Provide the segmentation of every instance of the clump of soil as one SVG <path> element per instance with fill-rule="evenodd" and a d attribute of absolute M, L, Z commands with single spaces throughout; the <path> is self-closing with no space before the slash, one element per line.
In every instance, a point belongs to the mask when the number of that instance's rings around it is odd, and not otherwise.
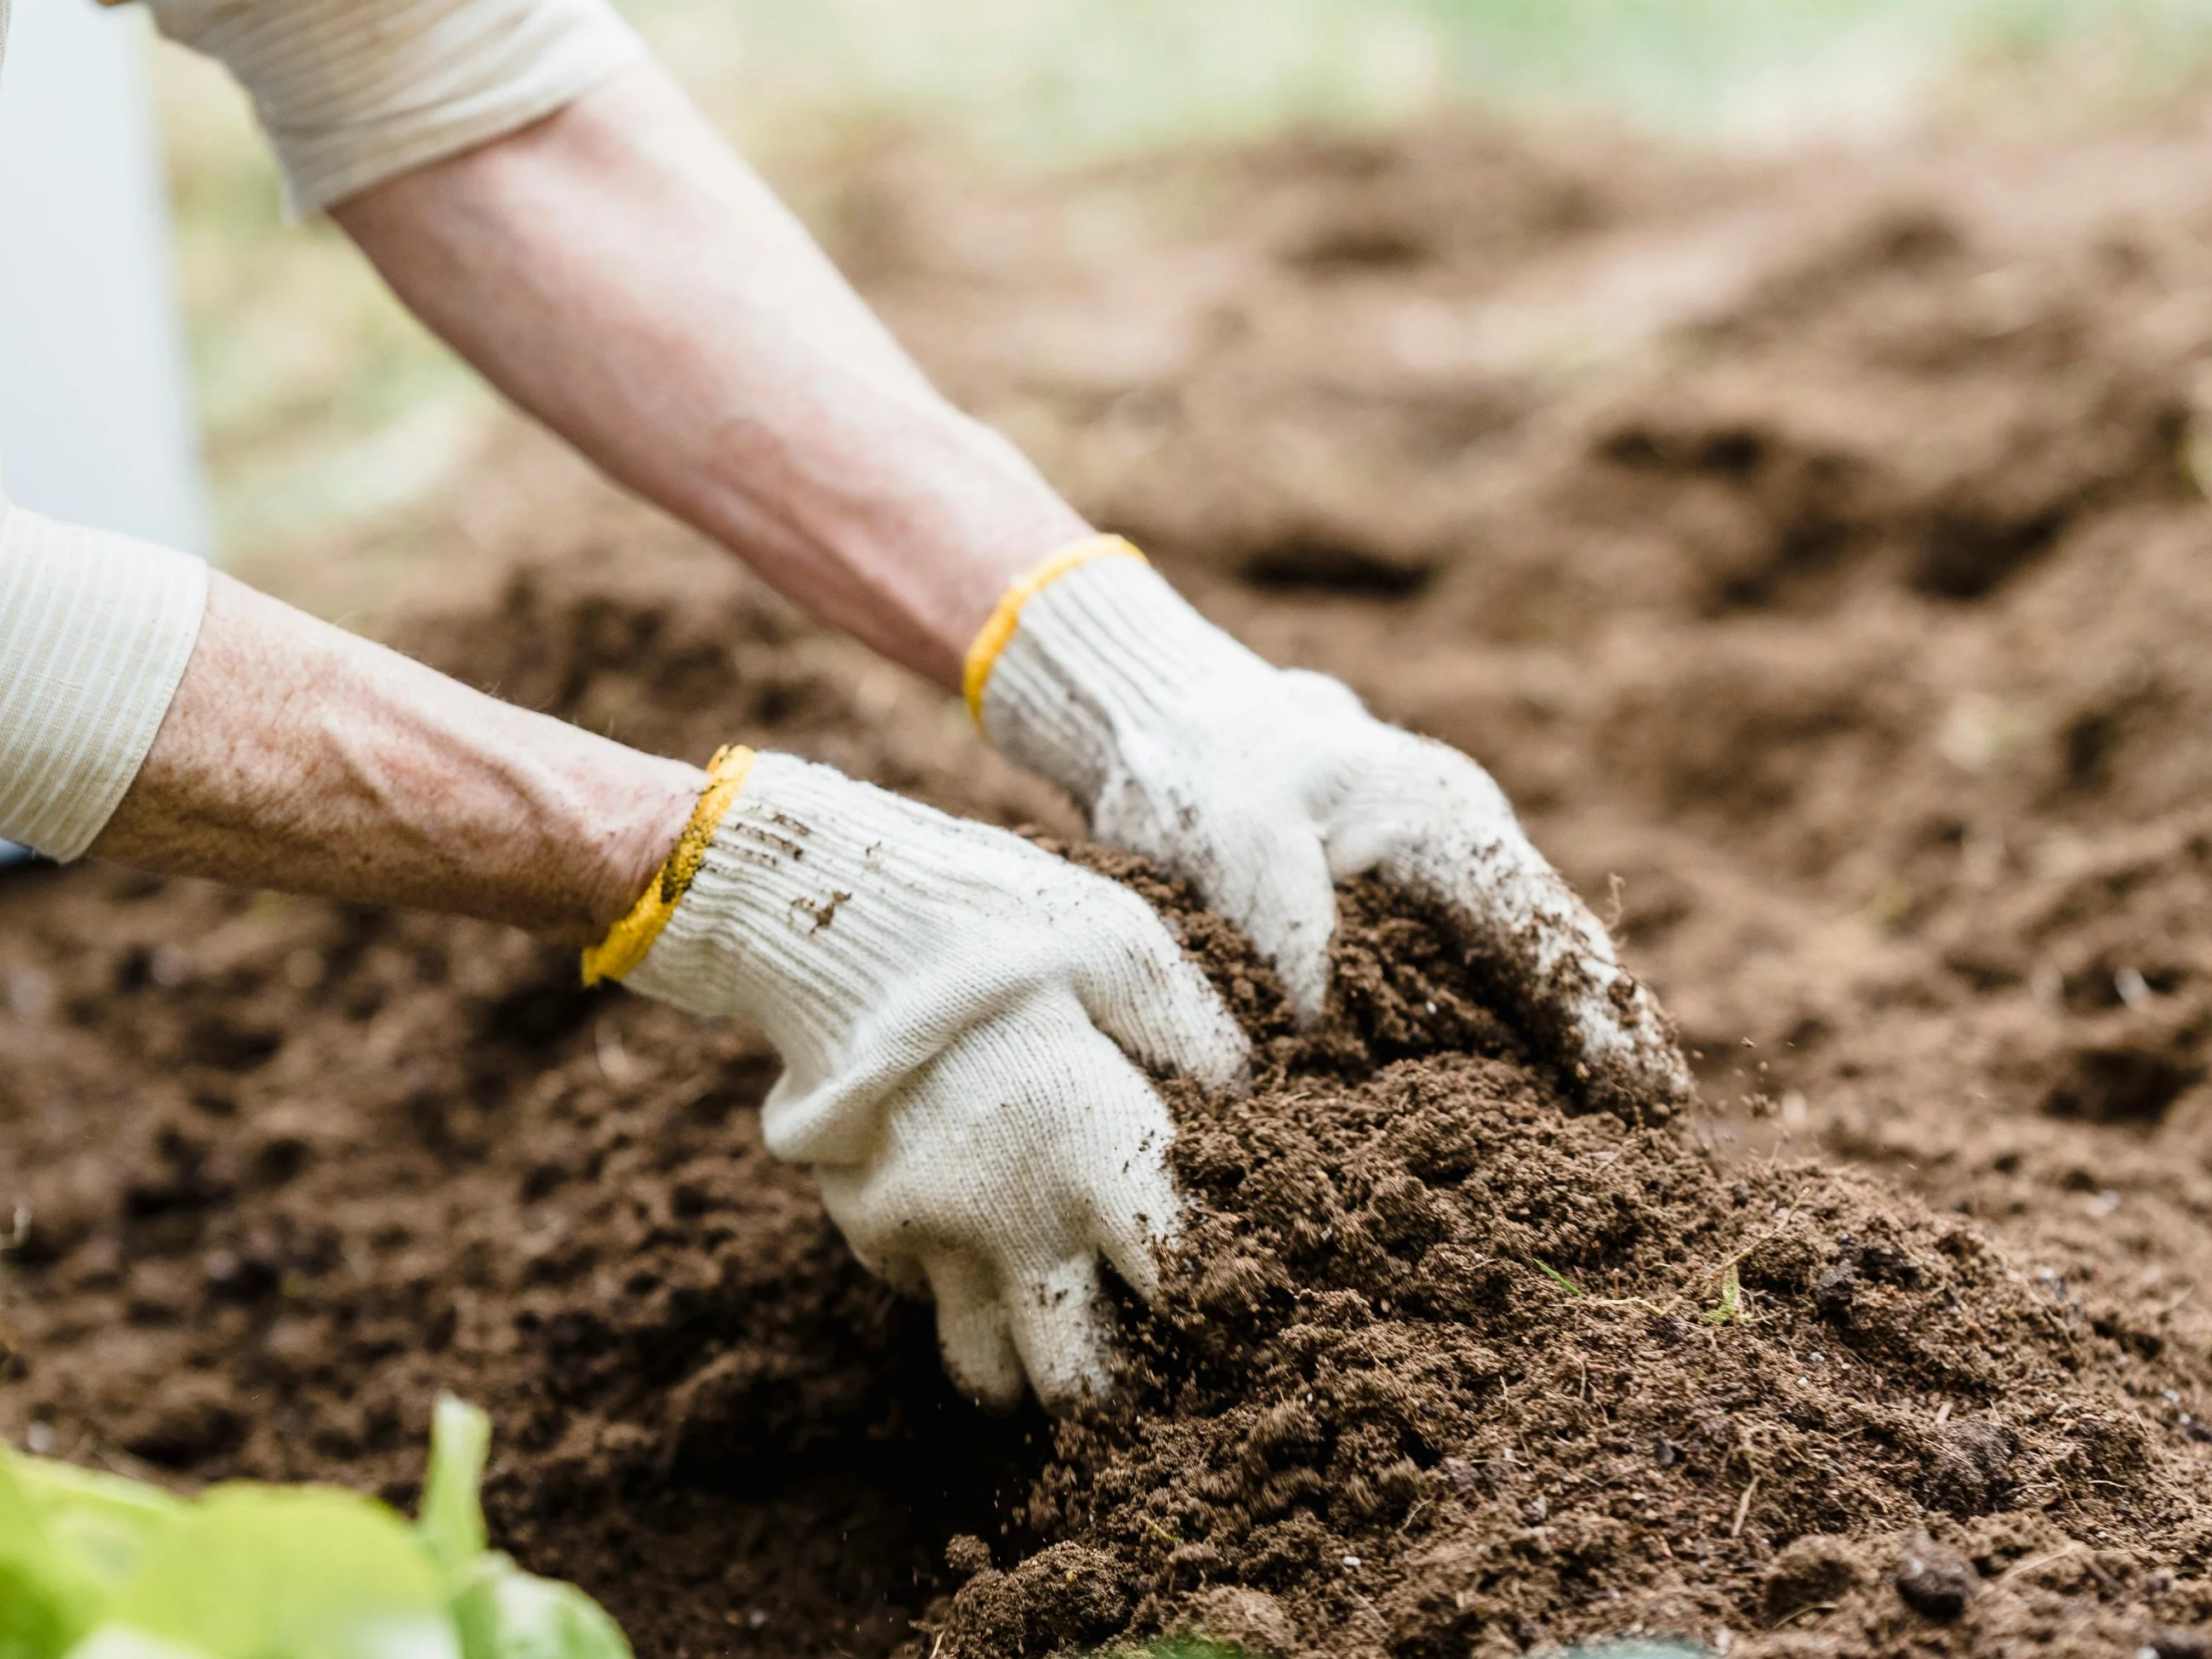
<path fill-rule="evenodd" d="M 2114 1651 L 2212 1613 L 2204 1455 L 2160 1392 L 2203 1382 L 2204 1361 L 2138 1332 L 2097 1332 L 1972 1223 L 1934 1216 L 1875 1181 L 1802 1160 L 1727 1164 L 1674 1129 L 1583 1113 L 1486 1012 L 1445 939 L 1368 884 L 1347 895 L 1338 975 L 1350 992 L 1315 1039 L 1288 1036 L 1272 977 L 1232 935 L 1125 860 L 1089 854 L 1166 902 L 1266 1042 L 1265 1073 L 1248 1098 L 1212 1103 L 1184 1091 L 1176 1165 L 1197 1211 L 1158 1315 L 1142 1320 L 1126 1395 L 1062 1428 L 1022 1516 L 1052 1547 L 976 1571 L 941 1617 L 943 1655 L 1041 1654 L 1143 1635 L 1193 1631 L 1287 1655 L 1510 1655 L 1597 1636 L 1662 1632 L 1741 1652 L 1790 1651 L 1806 1620 L 1850 1652 Z"/>

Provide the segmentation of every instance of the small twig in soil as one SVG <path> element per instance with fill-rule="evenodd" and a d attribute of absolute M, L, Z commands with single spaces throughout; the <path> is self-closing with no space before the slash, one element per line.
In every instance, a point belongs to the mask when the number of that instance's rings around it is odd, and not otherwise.
<path fill-rule="evenodd" d="M 1774 1623 L 1770 1629 L 1779 1630 L 1810 1615 L 1835 1610 L 1838 1604 L 1832 1601 L 1814 1602 L 1800 1607 Z"/>
<path fill-rule="evenodd" d="M 1759 1483 L 1759 1477 L 1754 1474 L 1741 1497 L 1729 1534 L 1732 1540 L 1739 1537 L 1745 1523 L 1753 1496 Z"/>
<path fill-rule="evenodd" d="M 1640 1309 L 1656 1316 L 1666 1316 L 1673 1310 L 1639 1297 L 1596 1297 L 1585 1295 L 1584 1299 L 1588 1305 L 1595 1308 L 1634 1308 Z"/>
<path fill-rule="evenodd" d="M 2032 1571 L 2057 1562 L 2082 1551 L 2085 1547 L 2076 1540 L 2058 1549 L 2014 1565 L 2000 1575 L 1997 1582 L 2003 1583 Z"/>

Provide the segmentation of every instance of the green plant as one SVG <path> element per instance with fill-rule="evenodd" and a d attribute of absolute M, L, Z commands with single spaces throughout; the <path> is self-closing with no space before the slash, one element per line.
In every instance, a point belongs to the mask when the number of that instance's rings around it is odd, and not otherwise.
<path fill-rule="evenodd" d="M 1732 1261 L 1726 1267 L 1720 1282 L 1717 1304 L 1699 1316 L 1703 1323 L 1715 1327 L 1741 1322 L 1745 1320 L 1742 1289 L 1737 1265 Z"/>
<path fill-rule="evenodd" d="M 0 1450 L 0 1659 L 631 1659 L 629 1644 L 611 1619 L 575 1588 L 524 1574 L 504 1555 L 488 1550 L 478 1494 L 489 1437 L 489 1419 L 478 1410 L 447 1397 L 438 1403 L 421 1516 L 413 1526 L 384 1505 L 337 1488 L 224 1484 L 191 1501 L 142 1483 Z"/>
<path fill-rule="evenodd" d="M 1580 1287 L 1561 1273 L 1540 1259 L 1531 1256 L 1530 1260 L 1536 1267 L 1549 1279 L 1562 1287 L 1571 1295 L 1577 1297 L 1584 1295 Z"/>

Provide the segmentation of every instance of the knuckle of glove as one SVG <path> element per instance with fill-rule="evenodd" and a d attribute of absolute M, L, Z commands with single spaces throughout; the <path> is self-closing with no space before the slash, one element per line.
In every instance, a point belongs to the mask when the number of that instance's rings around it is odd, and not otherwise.
<path fill-rule="evenodd" d="M 1277 689 L 1287 699 L 1287 711 L 1301 720 L 1334 717 L 1370 718 L 1362 699 L 1347 684 L 1334 677 L 1310 670 L 1286 669 L 1279 671 Z"/>
<path fill-rule="evenodd" d="M 1408 893 L 1443 906 L 1470 946 L 1499 975 L 1506 998 L 1572 1071 L 1590 1103 L 1625 1107 L 1677 1102 L 1687 1097 L 1691 1085 L 1672 1023 L 1650 993 L 1622 968 L 1607 929 L 1524 833 L 1504 792 L 1480 764 L 1448 744 L 1376 724 L 1382 734 L 1372 767 L 1348 790 L 1331 830 L 1332 869 L 1340 878 L 1371 869 Z"/>
<path fill-rule="evenodd" d="M 1002 1367 L 1010 1351 L 1041 1400 L 1057 1406 L 1107 1387 L 1108 1328 L 1097 1305 L 1098 1253 L 1138 1267 L 1132 1286 L 1144 1291 L 1152 1281 L 1144 1251 L 1174 1231 L 1179 1207 L 1164 1158 L 1175 1130 L 1158 1092 L 1077 1010 L 1042 999 L 968 1032 L 892 1093 L 890 1132 L 864 1166 L 820 1170 L 825 1205 L 863 1261 L 889 1277 L 912 1261 L 939 1297 L 948 1362 L 963 1387 L 993 1403 L 1007 1404 Z M 1006 1322 L 1011 1351 L 980 1334 L 993 1307 Z M 944 1307 L 947 1285 L 957 1285 L 962 1306 Z"/>

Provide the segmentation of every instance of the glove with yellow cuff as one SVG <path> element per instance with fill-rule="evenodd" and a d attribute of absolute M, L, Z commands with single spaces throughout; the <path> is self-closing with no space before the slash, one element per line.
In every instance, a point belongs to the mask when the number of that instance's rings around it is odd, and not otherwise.
<path fill-rule="evenodd" d="M 1345 685 L 1321 674 L 1275 668 L 1202 618 L 1125 540 L 1102 535 L 1066 548 L 1012 586 L 969 653 L 966 689 L 971 713 L 1002 753 L 1066 787 L 1088 812 L 1094 835 L 1191 880 L 1208 905 L 1239 926 L 1279 971 L 1299 1016 L 1310 1022 L 1325 1003 L 1336 881 L 1370 872 L 1449 915 L 1466 947 L 1595 1105 L 1680 1098 L 1690 1086 L 1672 1024 L 1652 996 L 1620 967 L 1605 929 L 1526 837 L 1501 790 L 1480 767 L 1455 750 L 1373 719 Z"/>
<path fill-rule="evenodd" d="M 814 1168 L 828 1210 L 862 1261 L 902 1288 L 934 1296 L 945 1358 L 957 1382 L 993 1405 L 1014 1404 L 1027 1382 L 1054 1407 L 1109 1386 L 1109 1337 L 1099 1302 L 1099 1253 L 1143 1296 L 1158 1290 L 1153 1247 L 1174 1234 L 1178 1204 L 1164 1160 L 1173 1124 L 1141 1066 L 1224 1089 L 1243 1077 L 1248 1044 L 1217 995 L 1154 912 L 1133 894 L 1000 830 L 947 816 L 792 757 L 733 750 L 719 757 L 690 827 L 635 911 L 586 958 L 586 980 L 608 978 L 702 1016 L 746 1018 L 764 1030 L 787 1064 L 764 1108 L 765 1140 L 775 1153 Z"/>

